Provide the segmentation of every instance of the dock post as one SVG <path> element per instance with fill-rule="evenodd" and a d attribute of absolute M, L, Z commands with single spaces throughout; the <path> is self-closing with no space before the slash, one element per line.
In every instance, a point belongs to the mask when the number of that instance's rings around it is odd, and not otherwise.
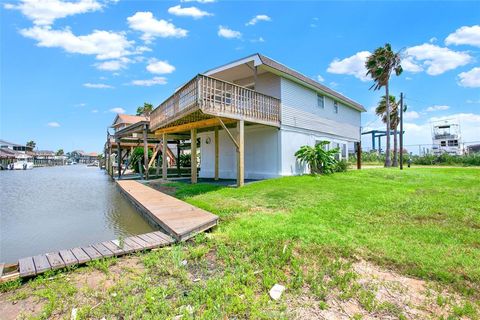
<path fill-rule="evenodd" d="M 164 132 L 162 135 L 162 179 L 165 180 L 167 179 L 167 169 L 168 171 L 167 164 L 167 136 Z"/>
<path fill-rule="evenodd" d="M 195 128 L 191 129 L 191 183 L 196 185 L 197 181 L 197 130 L 198 129 Z"/>
<path fill-rule="evenodd" d="M 237 157 L 237 186 L 241 188 L 244 184 L 244 120 L 239 120 L 237 123 L 237 132 L 238 136 L 237 140 L 238 142 Z"/>
<path fill-rule="evenodd" d="M 118 179 L 122 178 L 121 177 L 121 164 L 122 160 L 121 153 L 121 144 L 119 139 L 117 142 L 117 159 Z"/>
<path fill-rule="evenodd" d="M 148 179 L 149 173 L 149 167 L 148 150 L 147 131 L 147 125 L 144 125 L 143 134 L 144 153 L 144 157 L 145 175 L 145 179 Z"/>
<path fill-rule="evenodd" d="M 214 131 L 215 155 L 215 165 L 214 169 L 215 171 L 214 176 L 214 180 L 219 180 L 219 136 L 218 127 L 215 127 Z"/>
<path fill-rule="evenodd" d="M 180 157 L 181 153 L 180 146 L 180 140 L 177 140 L 177 159 L 176 163 L 177 167 L 177 174 L 180 178 L 181 176 L 181 170 Z"/>

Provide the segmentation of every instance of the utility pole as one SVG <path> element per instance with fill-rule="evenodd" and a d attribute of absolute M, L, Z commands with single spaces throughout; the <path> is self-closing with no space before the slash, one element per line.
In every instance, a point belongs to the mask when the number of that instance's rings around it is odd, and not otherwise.
<path fill-rule="evenodd" d="M 400 170 L 403 170 L 403 117 L 404 109 L 403 100 L 404 98 L 403 93 L 404 92 L 400 93 Z"/>

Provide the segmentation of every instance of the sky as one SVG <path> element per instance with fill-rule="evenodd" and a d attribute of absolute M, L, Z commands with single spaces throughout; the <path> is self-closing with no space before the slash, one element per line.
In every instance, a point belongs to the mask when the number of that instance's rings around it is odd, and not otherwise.
<path fill-rule="evenodd" d="M 39 149 L 102 151 L 107 131 L 117 112 L 134 114 L 138 106 L 146 102 L 158 105 L 184 83 L 199 73 L 231 61 L 259 52 L 288 66 L 361 103 L 368 111 L 362 114 L 362 130 L 384 128 L 373 110 L 384 91 L 369 91 L 372 81 L 365 76 L 364 62 L 369 53 L 388 42 L 402 55 L 403 74 L 391 78 L 391 94 L 405 93 L 408 110 L 405 116 L 405 145 L 431 144 L 431 122 L 449 118 L 459 120 L 465 142 L 480 141 L 480 1 L 450 2 L 377 1 L 371 2 L 264 1 L 180 0 L 176 1 L 106 0 L 33 0 L 1 1 L 0 16 L 0 138 L 17 143 L 35 140 Z M 363 144 L 365 149 L 369 148 L 371 139 L 365 138 Z"/>

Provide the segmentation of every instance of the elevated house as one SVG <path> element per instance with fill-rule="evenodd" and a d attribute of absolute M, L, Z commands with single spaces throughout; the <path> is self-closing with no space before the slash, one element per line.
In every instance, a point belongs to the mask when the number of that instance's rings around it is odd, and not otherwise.
<path fill-rule="evenodd" d="M 313 145 L 322 140 L 331 141 L 330 147 L 340 147 L 339 159 L 347 159 L 349 145 L 360 142 L 361 113 L 366 110 L 362 105 L 294 70 L 261 54 L 255 54 L 212 69 L 197 75 L 176 91 L 150 114 L 150 130 L 165 141 L 176 135 L 189 135 L 192 141 L 198 141 L 200 156 L 199 177 L 229 179 L 236 178 L 239 186 L 243 185 L 245 179 L 260 179 L 305 173 L 307 168 L 299 164 L 294 154 L 303 145 Z M 197 143 L 192 143 L 192 167 L 197 168 Z M 197 170 L 192 170 L 192 183 L 197 182 Z M 164 170 L 161 172 L 166 172 L 167 163 L 163 163 Z"/>

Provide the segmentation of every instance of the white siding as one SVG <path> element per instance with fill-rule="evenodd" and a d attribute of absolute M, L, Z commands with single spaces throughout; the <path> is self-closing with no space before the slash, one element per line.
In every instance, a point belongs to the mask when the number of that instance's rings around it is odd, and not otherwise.
<path fill-rule="evenodd" d="M 360 134 L 361 112 L 346 106 L 339 102 L 338 105 L 339 109 L 338 113 L 334 113 L 334 100 L 325 96 L 324 109 L 317 106 L 317 93 L 313 90 L 307 88 L 285 78 L 281 78 L 281 120 L 282 126 L 287 126 L 323 132 L 345 138 L 349 140 L 360 140 Z"/>
<path fill-rule="evenodd" d="M 280 152 L 278 143 L 279 129 L 258 125 L 254 126 L 245 126 L 245 179 L 262 179 L 275 177 L 279 176 L 279 156 Z M 224 130 L 219 130 L 219 174 L 221 179 L 236 179 L 236 149 L 232 141 Z M 204 178 L 214 178 L 214 131 L 197 134 L 201 140 L 200 148 L 201 156 L 199 177 Z M 236 129 L 230 129 L 231 133 L 236 137 Z M 206 144 L 207 137 L 211 140 L 211 144 Z"/>
<path fill-rule="evenodd" d="M 335 148 L 337 145 L 341 148 L 348 148 L 348 141 L 344 140 L 328 135 L 316 132 L 295 129 L 291 130 L 285 128 L 280 131 L 281 147 L 281 170 L 280 175 L 285 176 L 302 174 L 308 172 L 308 168 L 300 164 L 296 159 L 295 154 L 300 148 L 302 146 L 306 145 L 313 146 L 320 141 L 331 141 L 329 148 Z M 341 154 L 338 159 L 342 159 Z M 348 159 L 347 154 L 344 159 Z"/>

